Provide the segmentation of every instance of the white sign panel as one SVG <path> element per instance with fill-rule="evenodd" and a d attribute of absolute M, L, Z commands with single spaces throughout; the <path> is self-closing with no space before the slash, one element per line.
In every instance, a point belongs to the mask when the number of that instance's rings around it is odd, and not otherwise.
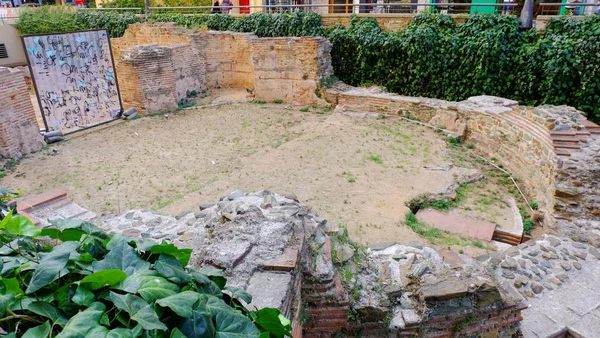
<path fill-rule="evenodd" d="M 118 118 L 122 110 L 116 75 L 110 47 L 109 36 L 107 30 L 98 30 L 45 35 L 27 36 L 22 37 L 32 77 L 37 93 L 41 111 L 48 131 L 60 130 L 67 133 L 103 123 Z"/>

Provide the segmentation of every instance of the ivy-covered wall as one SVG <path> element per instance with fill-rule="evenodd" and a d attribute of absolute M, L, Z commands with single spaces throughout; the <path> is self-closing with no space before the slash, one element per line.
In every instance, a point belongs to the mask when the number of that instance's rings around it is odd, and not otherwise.
<path fill-rule="evenodd" d="M 156 14 L 149 18 L 154 21 L 171 22 L 190 28 L 205 26 L 212 30 L 243 32 L 251 32 L 261 37 L 302 36 L 324 36 L 333 43 L 332 57 L 335 75 L 346 83 L 353 85 L 366 85 L 375 84 L 386 87 L 390 91 L 405 95 L 430 97 L 456 101 L 477 95 L 492 95 L 513 99 L 528 105 L 552 104 L 573 106 L 588 113 L 591 120 L 600 121 L 600 45 L 600 16 L 589 16 L 582 20 L 575 20 L 567 17 L 551 22 L 543 35 L 534 30 L 521 32 L 517 17 L 501 15 L 472 15 L 463 24 L 457 24 L 449 16 L 426 13 L 416 17 L 406 29 L 392 32 L 382 30 L 373 18 L 352 18 L 349 27 L 324 27 L 318 14 L 299 12 L 276 15 L 257 13 L 239 18 L 223 15 Z M 111 29 L 111 36 L 122 36 L 125 27 L 138 18 L 108 13 L 64 13 L 64 20 L 56 16 L 52 22 L 26 11 L 20 19 L 19 27 L 24 34 L 106 27 Z"/>

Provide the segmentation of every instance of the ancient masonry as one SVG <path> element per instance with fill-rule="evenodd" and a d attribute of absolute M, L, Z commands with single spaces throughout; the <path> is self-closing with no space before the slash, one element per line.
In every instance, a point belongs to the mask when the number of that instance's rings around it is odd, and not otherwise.
<path fill-rule="evenodd" d="M 197 32 L 176 27 L 172 24 L 131 24 L 123 37 L 111 40 L 124 107 L 135 107 L 142 113 L 157 113 L 177 109 L 179 102 L 190 97 L 192 91 L 199 93 L 208 88 L 230 87 L 246 89 L 252 92 L 256 99 L 269 100 L 280 99 L 287 103 L 310 104 L 318 100 L 316 94 L 319 80 L 333 75 L 330 57 L 331 43 L 323 38 L 259 38 L 252 34 L 220 32 Z"/>
<path fill-rule="evenodd" d="M 30 99 L 27 85 L 22 71 L 10 68 L 0 67 L 0 106 L 0 158 L 20 158 L 24 155 L 41 149 L 45 144 L 39 130 L 34 110 Z"/>

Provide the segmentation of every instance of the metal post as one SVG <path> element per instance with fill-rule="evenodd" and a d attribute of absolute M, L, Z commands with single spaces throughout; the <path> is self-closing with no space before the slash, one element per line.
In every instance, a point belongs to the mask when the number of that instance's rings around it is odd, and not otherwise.
<path fill-rule="evenodd" d="M 151 12 L 149 0 L 144 0 L 144 7 L 146 18 L 146 20 L 148 16 L 149 16 Z"/>
<path fill-rule="evenodd" d="M 520 18 L 521 24 L 521 28 L 526 29 L 531 29 L 533 26 L 533 10 L 534 0 L 525 0 L 521 14 Z"/>

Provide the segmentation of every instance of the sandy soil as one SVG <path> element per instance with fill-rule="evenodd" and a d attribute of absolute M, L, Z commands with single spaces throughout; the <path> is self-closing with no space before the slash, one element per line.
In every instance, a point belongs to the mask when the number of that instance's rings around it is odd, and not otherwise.
<path fill-rule="evenodd" d="M 471 150 L 449 148 L 443 137 L 433 131 L 402 120 L 380 119 L 376 115 L 359 117 L 327 112 L 322 107 L 313 108 L 308 112 L 300 112 L 298 107 L 246 103 L 194 109 L 171 114 L 168 119 L 161 115 L 120 123 L 72 137 L 65 142 L 51 146 L 22 160 L 15 171 L 0 181 L 0 185 L 23 190 L 25 195 L 36 194 L 54 188 L 65 190 L 73 200 L 97 213 L 119 213 L 131 208 L 145 208 L 175 214 L 185 211 L 195 211 L 200 203 L 214 203 L 220 197 L 236 189 L 248 191 L 268 190 L 294 193 L 302 203 L 309 205 L 332 224 L 347 226 L 353 239 L 363 243 L 425 241 L 401 223 L 408 209 L 405 202 L 422 193 L 440 190 L 453 181 L 453 171 L 430 170 L 423 167 L 451 162 L 465 167 L 476 166 Z M 497 209 L 492 202 L 488 208 L 475 217 L 502 223 L 502 203 Z M 473 205 L 481 193 L 496 196 L 494 182 L 490 180 L 473 189 Z"/>

